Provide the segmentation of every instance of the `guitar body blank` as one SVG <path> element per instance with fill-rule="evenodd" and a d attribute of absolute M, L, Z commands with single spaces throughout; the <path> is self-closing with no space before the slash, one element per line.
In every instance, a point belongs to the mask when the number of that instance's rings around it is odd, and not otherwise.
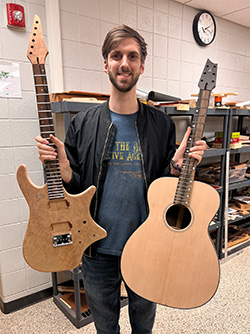
<path fill-rule="evenodd" d="M 89 210 L 90 204 L 96 188 L 92 186 L 82 193 L 78 195 L 70 195 L 64 190 L 64 199 L 49 200 L 47 186 L 47 184 L 41 187 L 34 185 L 27 175 L 26 166 L 22 165 L 17 169 L 17 180 L 30 209 L 30 217 L 23 244 L 23 254 L 26 261 L 33 269 L 44 272 L 55 272 L 75 269 L 80 263 L 84 251 L 89 245 L 98 240 L 107 236 L 107 232 L 94 222 L 90 215 Z M 52 237 L 68 234 L 71 233 L 72 239 L 72 244 L 61 245 L 53 247 Z"/>
<path fill-rule="evenodd" d="M 219 195 L 211 186 L 197 181 L 193 181 L 193 188 L 187 215 L 190 219 L 183 228 L 177 228 L 173 226 L 172 211 L 174 207 L 173 203 L 177 185 L 179 179 L 170 177 L 166 177 L 155 180 L 151 185 L 148 192 L 148 199 L 150 211 L 148 219 L 137 229 L 127 242 L 122 255 L 121 264 L 122 274 L 127 285 L 140 296 L 157 303 L 176 308 L 194 308 L 202 305 L 211 299 L 216 292 L 219 280 L 219 265 L 216 253 L 208 232 L 208 225 L 218 210 L 219 204 Z"/>

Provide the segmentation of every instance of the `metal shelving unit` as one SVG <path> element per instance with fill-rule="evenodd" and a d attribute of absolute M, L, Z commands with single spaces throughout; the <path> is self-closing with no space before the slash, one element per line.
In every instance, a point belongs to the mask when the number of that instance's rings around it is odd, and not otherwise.
<path fill-rule="evenodd" d="M 232 109 L 234 108 L 230 109 L 230 115 L 229 120 L 228 127 L 229 135 L 231 132 L 233 116 L 238 118 L 237 123 L 237 132 L 241 132 L 243 124 L 244 117 L 250 117 L 250 110 L 248 109 Z M 233 182 L 228 184 L 228 192 L 230 192 L 242 188 L 249 187 L 250 185 L 250 179 L 244 178 L 244 179 L 237 182 Z M 250 146 L 246 146 L 236 149 L 228 149 L 230 157 L 233 156 L 235 161 L 238 162 L 240 161 L 240 155 L 244 153 L 250 153 Z M 227 250 L 229 256 L 230 255 L 236 253 L 246 247 L 250 245 L 250 239 L 249 241 L 243 242 L 230 249 Z M 232 224 L 250 221 L 250 214 L 232 221 L 227 222 L 229 225 Z M 229 148 L 229 144 L 228 142 L 228 146 Z"/>
<path fill-rule="evenodd" d="M 75 308 L 73 308 L 62 300 L 63 294 L 58 291 L 57 273 L 52 273 L 53 293 L 53 301 L 69 320 L 74 324 L 76 328 L 80 328 L 88 324 L 93 321 L 93 318 L 90 310 L 86 310 L 85 312 L 81 313 L 81 301 L 80 282 L 82 279 L 81 267 L 80 266 L 72 270 L 68 271 L 64 271 L 64 273 L 69 279 L 69 280 L 73 281 L 74 293 L 74 300 Z M 121 302 L 121 307 L 127 305 L 127 297 L 121 297 L 120 304 Z"/>

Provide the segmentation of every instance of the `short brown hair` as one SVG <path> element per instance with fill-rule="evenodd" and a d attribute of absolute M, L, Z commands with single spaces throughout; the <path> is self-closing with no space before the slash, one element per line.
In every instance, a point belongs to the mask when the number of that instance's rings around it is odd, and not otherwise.
<path fill-rule="evenodd" d="M 115 27 L 108 32 L 105 38 L 102 48 L 102 55 L 105 61 L 107 61 L 108 55 L 124 38 L 128 38 L 131 37 L 135 39 L 139 45 L 141 50 L 141 63 L 143 64 L 145 61 L 147 54 L 147 45 L 143 37 L 136 31 L 128 26 L 124 25 L 119 26 Z"/>

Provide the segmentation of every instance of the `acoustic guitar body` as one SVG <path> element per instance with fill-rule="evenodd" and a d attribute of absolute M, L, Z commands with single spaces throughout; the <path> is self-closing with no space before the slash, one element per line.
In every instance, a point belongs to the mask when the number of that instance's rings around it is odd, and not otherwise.
<path fill-rule="evenodd" d="M 150 212 L 147 220 L 135 231 L 126 244 L 122 255 L 121 264 L 122 274 L 129 287 L 140 296 L 157 303 L 181 309 L 198 307 L 209 301 L 216 292 L 219 280 L 219 265 L 216 253 L 208 232 L 208 225 L 218 210 L 219 204 L 219 195 L 211 186 L 197 181 L 193 182 L 192 194 L 189 205 L 185 208 L 173 204 L 178 182 L 178 178 L 170 177 L 164 177 L 154 181 L 151 185 L 148 192 L 148 199 Z"/>
<path fill-rule="evenodd" d="M 98 240 L 107 236 L 107 232 L 94 222 L 89 212 L 90 204 L 96 188 L 92 186 L 82 193 L 77 195 L 70 195 L 64 189 L 64 198 L 50 200 L 48 194 L 47 184 L 41 187 L 34 185 L 27 175 L 27 171 L 25 165 L 20 165 L 17 171 L 17 180 L 30 209 L 30 217 L 23 244 L 23 254 L 26 261 L 33 269 L 43 272 L 53 272 L 71 270 L 77 267 L 80 263 L 84 251 L 89 245 Z"/>

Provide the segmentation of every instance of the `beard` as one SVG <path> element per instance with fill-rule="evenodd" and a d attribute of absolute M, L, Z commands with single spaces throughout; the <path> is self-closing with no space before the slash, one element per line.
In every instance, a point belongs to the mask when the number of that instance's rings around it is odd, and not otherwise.
<path fill-rule="evenodd" d="M 119 82 L 115 76 L 109 71 L 108 73 L 110 81 L 117 90 L 124 93 L 127 92 L 129 92 L 136 84 L 140 76 L 140 73 L 132 74 L 131 75 L 131 79 L 128 83 L 128 80 L 122 80 Z"/>

